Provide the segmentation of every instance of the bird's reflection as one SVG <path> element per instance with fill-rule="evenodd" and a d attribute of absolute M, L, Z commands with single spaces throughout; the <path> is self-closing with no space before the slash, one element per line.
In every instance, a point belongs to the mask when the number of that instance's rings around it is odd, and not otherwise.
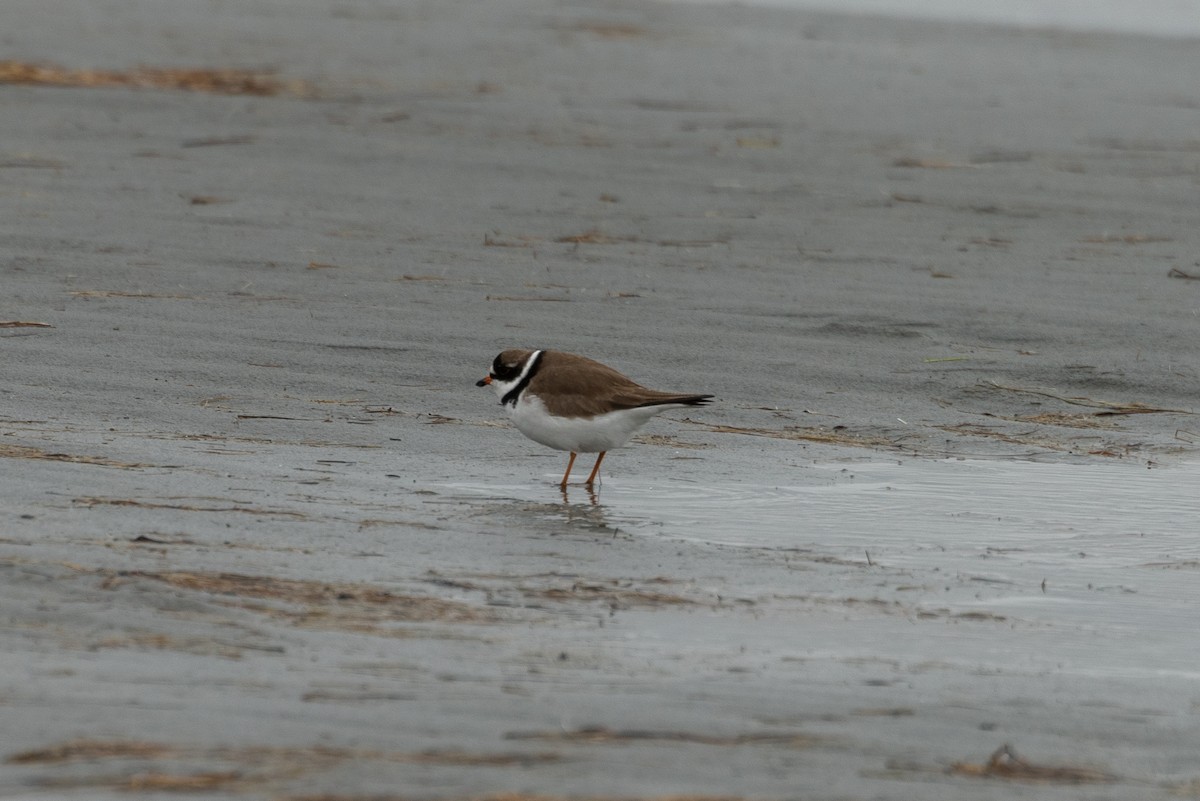
<path fill-rule="evenodd" d="M 600 503 L 601 487 L 597 484 L 592 486 L 584 485 L 576 485 L 558 488 L 561 498 L 561 503 L 555 504 L 556 512 L 555 517 L 568 529 L 562 532 L 587 533 L 590 537 L 601 533 L 616 536 L 621 533 L 620 528 L 610 520 L 610 510 Z"/>
<path fill-rule="evenodd" d="M 574 492 L 577 501 L 582 502 L 582 495 L 586 493 L 586 500 L 592 507 L 599 507 L 599 495 L 598 484 L 585 484 L 572 488 L 565 484 L 559 487 L 564 505 L 571 505 L 571 493 Z"/>
<path fill-rule="evenodd" d="M 457 489 L 466 490 L 466 494 L 453 494 L 454 499 L 477 503 L 481 500 L 491 503 L 486 508 L 486 514 L 491 521 L 503 528 L 516 528 L 534 535 L 564 536 L 577 535 L 589 537 L 619 535 L 630 521 L 619 503 L 615 506 L 602 503 L 604 488 L 597 482 L 593 486 L 574 484 L 564 488 L 556 484 L 552 487 L 456 485 Z M 611 501 L 618 501 L 621 496 L 619 491 L 615 491 Z"/>

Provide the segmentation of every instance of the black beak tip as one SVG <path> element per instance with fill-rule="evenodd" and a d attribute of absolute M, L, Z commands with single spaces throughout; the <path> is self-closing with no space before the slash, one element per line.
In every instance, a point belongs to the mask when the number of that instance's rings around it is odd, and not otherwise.
<path fill-rule="evenodd" d="M 482 387 L 487 385 L 487 383 L 486 379 L 482 379 L 478 381 L 474 384 L 478 387 Z"/>

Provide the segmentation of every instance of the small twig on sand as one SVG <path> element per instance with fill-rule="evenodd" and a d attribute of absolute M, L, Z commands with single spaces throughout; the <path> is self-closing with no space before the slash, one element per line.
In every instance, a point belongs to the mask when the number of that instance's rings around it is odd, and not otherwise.
<path fill-rule="evenodd" d="M 1154 407 L 1136 402 L 1127 403 L 1098 400 L 1080 396 L 1066 396 L 1047 391 L 1027 388 L 1006 386 L 992 381 L 982 382 L 994 388 L 1006 391 L 1029 394 L 1052 398 L 1074 405 L 1103 409 L 1095 414 L 1108 415 L 1162 413 L 1191 415 L 1196 413 L 1191 411 L 1176 409 Z"/>

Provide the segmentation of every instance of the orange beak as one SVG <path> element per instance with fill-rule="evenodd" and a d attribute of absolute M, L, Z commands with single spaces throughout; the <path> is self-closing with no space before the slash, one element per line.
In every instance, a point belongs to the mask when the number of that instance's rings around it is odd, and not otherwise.
<path fill-rule="evenodd" d="M 484 386 L 492 384 L 492 379 L 491 374 L 476 382 L 476 386 Z"/>

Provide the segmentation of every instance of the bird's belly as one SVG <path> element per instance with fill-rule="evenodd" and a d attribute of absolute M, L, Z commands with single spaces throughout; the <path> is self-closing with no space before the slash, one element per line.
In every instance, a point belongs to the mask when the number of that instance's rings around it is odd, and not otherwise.
<path fill-rule="evenodd" d="M 518 429 L 526 436 L 543 445 L 560 450 L 576 452 L 599 452 L 611 450 L 623 446 L 630 436 L 658 411 L 646 409 L 621 410 L 589 418 L 567 418 L 550 415 L 540 400 L 535 396 L 527 394 L 520 398 L 515 406 L 509 407 L 510 416 Z"/>

